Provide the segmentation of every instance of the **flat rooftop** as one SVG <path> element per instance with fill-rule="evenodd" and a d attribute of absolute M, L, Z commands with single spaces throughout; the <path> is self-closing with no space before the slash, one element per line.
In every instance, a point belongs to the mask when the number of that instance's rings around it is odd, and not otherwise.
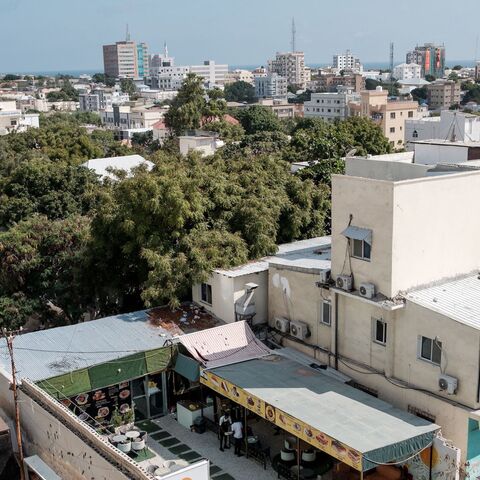
<path fill-rule="evenodd" d="M 480 329 L 480 274 L 473 274 L 468 276 L 451 280 L 409 292 L 404 296 L 407 300 L 430 310 L 434 311 L 473 328 Z"/>
<path fill-rule="evenodd" d="M 320 270 L 329 269 L 331 264 L 331 236 L 323 236 L 279 245 L 277 253 L 272 256 L 262 258 L 231 269 L 216 269 L 215 273 L 221 274 L 231 278 L 233 278 L 254 273 L 259 273 L 268 270 L 269 265 L 282 267 L 284 268 L 309 269 L 316 273 Z"/>

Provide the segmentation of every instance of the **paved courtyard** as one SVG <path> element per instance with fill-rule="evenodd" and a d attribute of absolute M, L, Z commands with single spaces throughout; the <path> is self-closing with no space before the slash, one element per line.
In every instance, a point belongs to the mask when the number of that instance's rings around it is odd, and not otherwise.
<path fill-rule="evenodd" d="M 217 436 L 212 432 L 208 431 L 203 434 L 192 433 L 177 422 L 171 415 L 154 420 L 139 421 L 137 425 L 148 432 L 148 447 L 156 453 L 156 457 L 143 461 L 141 466 L 159 465 L 159 461 L 183 459 L 188 462 L 193 463 L 203 458 L 209 459 L 211 464 L 210 473 L 212 480 L 251 480 L 258 479 L 273 480 L 277 479 L 277 474 L 273 470 L 270 464 L 267 464 L 267 470 L 253 459 L 244 457 L 236 457 L 233 453 L 233 448 L 224 452 L 220 452 Z"/>

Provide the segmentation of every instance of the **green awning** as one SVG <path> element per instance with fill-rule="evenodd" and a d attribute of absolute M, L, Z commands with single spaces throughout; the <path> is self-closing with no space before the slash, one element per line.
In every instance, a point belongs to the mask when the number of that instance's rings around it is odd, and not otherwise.
<path fill-rule="evenodd" d="M 174 371 L 191 381 L 195 382 L 199 380 L 199 375 L 200 375 L 198 362 L 193 359 L 182 354 L 178 353 L 175 364 Z"/>
<path fill-rule="evenodd" d="M 92 366 L 92 367 L 77 370 L 64 374 L 37 382 L 40 388 L 56 398 L 70 397 L 97 389 L 102 388 L 144 376 L 148 374 L 161 372 L 170 367 L 177 350 L 177 346 L 170 346 L 138 353 Z"/>

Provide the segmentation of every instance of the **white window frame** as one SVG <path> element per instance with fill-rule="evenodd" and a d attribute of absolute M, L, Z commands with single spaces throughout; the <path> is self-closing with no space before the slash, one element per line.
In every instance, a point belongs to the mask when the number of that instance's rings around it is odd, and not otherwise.
<path fill-rule="evenodd" d="M 372 317 L 372 341 L 377 344 L 384 346 L 386 346 L 388 337 L 388 324 L 382 318 L 378 318 Z M 378 328 L 379 324 L 383 325 L 383 328 L 382 337 L 380 340 L 377 338 Z"/>
<path fill-rule="evenodd" d="M 211 284 L 209 284 L 205 282 L 204 282 L 200 284 L 200 296 L 201 302 L 211 306 L 213 302 L 213 295 L 212 288 Z M 204 285 L 205 287 L 205 299 L 204 296 Z M 210 302 L 208 301 L 208 296 L 211 296 L 210 297 Z M 208 295 L 208 290 L 210 294 L 211 295 Z"/>
<path fill-rule="evenodd" d="M 331 326 L 331 319 L 332 309 L 331 300 L 324 299 L 321 303 L 321 309 L 320 320 L 322 324 L 327 326 Z M 326 322 L 325 320 L 325 309 L 326 305 L 328 305 L 329 311 L 328 318 Z"/>
<path fill-rule="evenodd" d="M 417 339 L 417 355 L 418 359 L 436 366 L 440 366 L 442 358 L 442 349 L 443 347 L 442 342 L 437 341 L 433 338 L 427 337 L 423 335 L 419 335 Z M 422 349 L 423 339 L 431 340 L 430 358 L 424 357 Z M 437 342 L 440 346 L 440 358 L 439 362 L 433 361 L 433 349 L 435 344 L 438 348 Z"/>
<path fill-rule="evenodd" d="M 370 243 L 365 241 L 366 240 L 361 240 L 350 238 L 349 241 L 350 241 L 351 255 L 354 259 L 355 258 L 366 261 L 370 261 L 371 259 L 371 245 Z M 355 254 L 355 242 L 361 242 L 361 254 L 360 256 Z M 367 243 L 370 247 L 370 254 L 369 256 L 365 256 L 365 243 Z"/>

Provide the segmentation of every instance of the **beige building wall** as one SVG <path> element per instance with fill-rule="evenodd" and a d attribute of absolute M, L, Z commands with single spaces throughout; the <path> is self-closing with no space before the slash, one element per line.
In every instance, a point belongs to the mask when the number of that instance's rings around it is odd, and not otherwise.
<path fill-rule="evenodd" d="M 241 298 L 245 292 L 245 285 L 248 283 L 254 283 L 259 286 L 255 291 L 255 296 L 256 314 L 254 318 L 254 324 L 267 322 L 268 312 L 268 273 L 266 270 L 261 272 L 248 274 L 235 277 L 230 276 L 217 272 L 212 273 L 205 283 L 211 285 L 212 289 L 212 305 L 201 300 L 201 284 L 195 284 L 192 288 L 192 300 L 196 303 L 202 306 L 208 311 L 218 318 L 228 323 L 235 322 L 235 302 Z"/>
<path fill-rule="evenodd" d="M 316 345 L 327 349 L 331 349 L 332 333 L 332 327 L 321 322 L 322 314 L 322 300 L 330 300 L 330 294 L 328 290 L 317 287 L 316 283 L 319 279 L 318 274 L 309 273 L 270 266 L 268 277 L 268 307 L 269 325 L 274 326 L 275 317 L 282 317 L 292 321 L 301 321 L 308 324 L 311 336 L 304 341 L 308 345 Z"/>
<path fill-rule="evenodd" d="M 362 282 L 374 282 L 378 291 L 390 298 L 396 296 L 399 292 L 478 269 L 480 262 L 480 250 L 477 243 L 480 232 L 480 224 L 472 220 L 470 209 L 459 206 L 475 205 L 480 202 L 480 172 L 469 172 L 394 182 L 349 176 L 334 175 L 332 183 L 332 273 L 335 278 L 340 274 L 353 272 L 355 288 Z M 371 229 L 373 233 L 371 260 L 367 261 L 352 258 L 346 262 L 347 240 L 341 233 L 349 223 L 351 214 L 351 225 Z"/>

